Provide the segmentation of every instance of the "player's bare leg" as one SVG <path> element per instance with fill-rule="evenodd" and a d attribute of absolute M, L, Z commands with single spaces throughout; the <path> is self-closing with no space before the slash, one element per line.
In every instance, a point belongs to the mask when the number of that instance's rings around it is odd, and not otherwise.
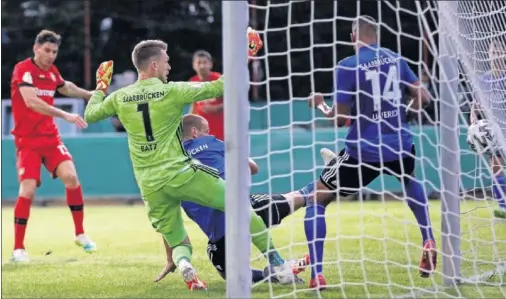
<path fill-rule="evenodd" d="M 504 159 L 499 156 L 494 155 L 489 158 L 489 163 L 491 168 L 494 175 L 493 188 L 493 198 L 497 201 L 498 207 L 494 211 L 495 217 L 499 218 L 506 219 L 506 200 L 504 195 L 506 192 L 506 180 L 504 174 Z"/>
<path fill-rule="evenodd" d="M 15 235 L 14 250 L 12 256 L 12 262 L 29 262 L 29 257 L 25 249 L 24 245 L 24 241 L 27 225 L 28 220 L 30 213 L 31 204 L 34 197 L 37 186 L 37 179 L 24 179 L 20 184 L 19 192 L 19 196 L 14 209 L 15 226 L 14 224 Z"/>
<path fill-rule="evenodd" d="M 75 229 L 75 244 L 83 248 L 85 252 L 90 253 L 95 252 L 97 248 L 96 244 L 85 234 L 83 225 L 84 215 L 84 202 L 82 190 L 74 164 L 71 160 L 61 162 L 56 169 L 55 173 L 62 181 L 66 190 L 66 201 L 71 211 Z"/>
<path fill-rule="evenodd" d="M 306 205 L 305 199 L 303 193 L 302 195 L 300 191 L 295 191 L 283 194 L 290 207 L 290 214 L 292 214 L 298 210 Z"/>

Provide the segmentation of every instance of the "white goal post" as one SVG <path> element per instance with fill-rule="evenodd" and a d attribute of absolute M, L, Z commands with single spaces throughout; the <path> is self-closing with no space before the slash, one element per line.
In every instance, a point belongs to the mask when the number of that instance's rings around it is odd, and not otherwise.
<path fill-rule="evenodd" d="M 248 1 L 224 1 L 222 5 L 223 25 L 223 61 L 225 80 L 224 105 L 227 112 L 225 116 L 225 137 L 226 161 L 225 170 L 227 174 L 226 187 L 226 271 L 234 275 L 227 275 L 226 290 L 226 298 L 248 298 L 251 294 L 251 279 L 252 275 L 249 269 L 250 251 L 250 234 L 248 228 L 250 224 L 249 203 L 250 172 L 248 167 L 237 167 L 237 165 L 248 165 L 249 151 L 248 127 L 249 121 L 249 103 L 248 99 L 249 81 L 249 74 L 247 65 L 248 49 L 246 32 L 249 20 Z"/>
<path fill-rule="evenodd" d="M 347 128 L 339 128 L 320 113 L 307 107 L 307 97 L 310 92 L 323 92 L 331 104 L 333 94 L 334 71 L 338 61 L 355 52 L 346 30 L 351 32 L 351 24 L 359 15 L 372 15 L 380 26 L 379 44 L 407 56 L 410 66 L 417 76 L 431 86 L 432 113 L 427 109 L 410 121 L 416 148 L 416 178 L 433 199 L 428 203 L 439 254 L 435 275 L 426 279 L 418 277 L 418 266 L 422 248 L 419 229 L 412 213 L 404 202 L 408 200 L 405 189 L 396 179 L 382 175 L 352 198 L 340 198 L 326 209 L 326 238 L 323 264 L 329 295 L 317 292 L 317 296 L 337 298 L 405 297 L 410 298 L 424 296 L 437 298 L 464 297 L 482 298 L 506 296 L 506 220 L 495 219 L 493 213 L 496 204 L 490 195 L 493 176 L 486 157 L 473 153 L 465 143 L 469 114 L 467 108 L 477 95 L 483 96 L 479 80 L 486 71 L 487 57 L 484 53 L 490 38 L 506 31 L 506 6 L 483 5 L 476 1 L 380 1 L 368 4 L 358 1 L 223 1 L 223 53 L 225 85 L 226 188 L 226 221 L 227 298 L 276 297 L 301 297 L 314 296 L 309 288 L 310 268 L 299 275 L 306 283 L 283 286 L 268 281 L 252 285 L 250 263 L 257 268 L 263 268 L 267 263 L 256 250 L 250 250 L 248 193 L 286 193 L 300 189 L 307 183 L 318 180 L 324 165 L 319 156 L 320 149 L 325 147 L 337 152 L 343 149 Z M 308 251 L 304 231 L 304 207 L 271 231 L 272 239 L 283 257 L 288 260 L 302 257 Z M 494 103 L 483 108 L 498 129 L 499 143 L 506 145 L 506 104 Z M 247 68 L 246 26 L 251 26 L 261 34 L 265 47 Z M 260 173 L 252 178 L 246 165 L 249 155 L 260 165 Z M 406 32 L 404 22 L 416 25 L 417 30 Z"/>

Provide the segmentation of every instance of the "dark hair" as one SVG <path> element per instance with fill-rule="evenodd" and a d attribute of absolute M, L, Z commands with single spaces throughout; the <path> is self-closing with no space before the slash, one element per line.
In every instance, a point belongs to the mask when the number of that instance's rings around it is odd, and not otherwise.
<path fill-rule="evenodd" d="M 206 58 L 210 61 L 213 62 L 211 54 L 207 51 L 203 50 L 197 50 L 193 55 L 193 60 L 195 60 L 197 58 Z"/>
<path fill-rule="evenodd" d="M 161 54 L 161 50 L 166 51 L 168 47 L 166 43 L 160 40 L 146 40 L 138 43 L 134 48 L 132 52 L 132 61 L 135 67 L 139 70 L 145 68 L 148 62 L 154 57 L 156 57 Z"/>
<path fill-rule="evenodd" d="M 61 36 L 56 33 L 55 32 L 50 30 L 44 29 L 37 34 L 35 41 L 36 44 L 41 45 L 47 42 L 56 44 L 59 46 L 61 43 Z"/>

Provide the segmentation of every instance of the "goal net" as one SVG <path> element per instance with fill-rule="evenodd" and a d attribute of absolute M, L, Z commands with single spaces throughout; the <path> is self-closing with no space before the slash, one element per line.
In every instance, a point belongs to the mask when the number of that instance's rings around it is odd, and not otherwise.
<path fill-rule="evenodd" d="M 473 92 L 472 101 L 481 107 L 484 115 L 494 126 L 499 148 L 503 149 L 506 133 L 506 104 L 503 99 L 506 88 L 504 82 L 506 70 L 506 1 L 497 1 L 477 2 L 459 1 L 457 5 L 449 6 L 442 4 L 445 18 L 456 20 L 459 25 L 448 30 L 456 43 L 459 55 L 461 71 L 466 82 Z"/>
<path fill-rule="evenodd" d="M 252 177 L 251 193 L 286 193 L 297 190 L 318 179 L 324 165 L 319 153 L 325 147 L 337 153 L 342 149 L 349 126 L 338 128 L 333 120 L 325 119 L 321 112 L 308 108 L 307 98 L 311 92 L 322 92 L 331 105 L 334 94 L 335 68 L 340 60 L 355 53 L 350 37 L 352 23 L 361 15 L 370 15 L 379 23 L 379 44 L 405 56 L 411 68 L 431 94 L 431 103 L 409 121 L 416 150 L 416 180 L 422 184 L 427 197 L 433 231 L 439 254 L 435 274 L 428 278 L 420 278 L 419 265 L 423 245 L 419 227 L 407 202 L 413 200 L 396 178 L 382 175 L 352 196 L 340 197 L 326 208 L 326 231 L 323 266 L 327 287 L 326 294 L 317 292 L 318 296 L 333 298 L 408 297 L 506 297 L 504 269 L 506 258 L 506 223 L 493 216 L 497 205 L 492 196 L 493 176 L 486 156 L 478 156 L 469 149 L 466 140 L 470 104 L 478 97 L 485 97 L 478 80 L 490 69 L 489 41 L 506 31 L 506 4 L 490 5 L 488 1 L 431 2 L 427 1 L 274 1 L 250 0 L 249 5 L 250 25 L 261 33 L 265 47 L 250 64 L 250 155 L 260 167 L 260 173 Z M 303 207 L 270 231 L 273 241 L 283 257 L 288 260 L 302 258 L 308 251 L 304 228 L 305 211 Z M 304 284 L 282 285 L 268 282 L 252 285 L 252 297 L 314 297 L 309 285 L 311 268 L 298 275 L 305 280 Z M 498 137 L 505 140 L 506 116 L 502 99 L 490 98 L 484 108 L 491 121 L 498 126 Z M 266 264 L 261 254 L 252 249 L 251 264 L 259 269 Z M 402 112 L 410 99 L 404 95 L 398 102 Z M 442 39 L 446 39 L 446 51 L 440 49 Z"/>
<path fill-rule="evenodd" d="M 456 24 L 443 29 L 454 47 L 462 84 L 467 87 L 462 89 L 461 104 L 479 108 L 482 114 L 491 124 L 495 137 L 496 152 L 500 156 L 505 154 L 506 128 L 506 1 L 457 1 L 453 3 L 438 2 L 436 7 L 440 13 L 440 24 Z M 483 282 L 477 290 L 480 296 L 491 297 L 487 290 L 494 285 L 498 285 L 504 297 L 506 254 L 506 248 L 504 236 L 505 220 L 500 218 L 491 219 L 480 213 L 480 210 L 498 209 L 498 200 L 504 199 L 504 188 L 500 188 L 501 182 L 499 178 L 504 176 L 502 167 L 490 167 L 491 163 L 496 164 L 504 164 L 490 156 L 474 154 L 475 167 L 471 173 L 462 172 L 461 177 L 473 178 L 473 189 L 464 188 L 461 217 L 462 228 L 468 223 L 467 230 L 462 229 L 462 271 L 463 281 L 471 283 Z M 483 234 L 491 234 L 488 238 Z M 469 202 L 475 202 L 470 207 Z M 480 230 L 486 226 L 486 231 Z"/>

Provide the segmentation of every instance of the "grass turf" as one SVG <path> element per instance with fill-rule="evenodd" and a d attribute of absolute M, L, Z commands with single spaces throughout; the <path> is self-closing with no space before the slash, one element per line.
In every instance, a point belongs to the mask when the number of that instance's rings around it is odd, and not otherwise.
<path fill-rule="evenodd" d="M 208 292 L 189 292 L 178 273 L 171 274 L 159 283 L 152 283 L 153 279 L 164 266 L 164 250 L 159 236 L 151 228 L 142 206 L 88 206 L 85 210 L 87 232 L 99 246 L 99 251 L 90 256 L 73 244 L 73 226 L 68 208 L 63 207 L 33 208 L 29 222 L 26 243 L 32 262 L 28 264 L 15 265 L 9 261 L 13 243 L 13 233 L 12 208 L 2 208 L 2 297 L 7 298 L 220 298 L 225 296 L 225 282 L 218 276 L 206 255 L 206 239 L 197 226 L 187 219 L 186 223 L 194 248 L 193 263 L 198 270 L 199 276 L 209 284 Z M 506 297 L 505 276 L 496 276 L 484 284 L 463 285 L 456 288 L 440 289 L 441 277 L 439 273 L 428 279 L 419 278 L 417 267 L 421 253 L 421 243 L 419 230 L 408 207 L 401 201 L 386 202 L 344 202 L 330 205 L 327 211 L 327 235 L 324 272 L 330 289 L 320 295 L 325 298 L 339 298 L 392 297 L 427 288 L 437 288 L 419 295 L 430 298 L 445 298 L 457 296 L 475 298 L 483 297 L 492 298 Z M 493 220 L 492 211 L 487 202 L 462 202 L 462 211 L 472 211 L 464 214 L 462 220 L 463 273 L 469 277 L 493 269 L 493 261 L 506 260 L 506 224 Z M 307 252 L 303 227 L 304 212 L 300 211 L 294 215 L 285 219 L 281 226 L 273 230 L 273 240 L 285 258 L 298 258 Z M 265 283 L 254 286 L 251 295 L 255 298 L 282 296 L 302 298 L 316 298 L 317 294 L 308 290 L 309 272 L 299 275 L 307 281 L 304 285 L 282 286 Z M 441 222 L 439 201 L 430 202 L 432 222 L 439 243 Z M 254 267 L 263 268 L 264 262 L 256 250 L 252 248 L 252 258 Z M 441 272 L 441 262 L 436 269 Z"/>

